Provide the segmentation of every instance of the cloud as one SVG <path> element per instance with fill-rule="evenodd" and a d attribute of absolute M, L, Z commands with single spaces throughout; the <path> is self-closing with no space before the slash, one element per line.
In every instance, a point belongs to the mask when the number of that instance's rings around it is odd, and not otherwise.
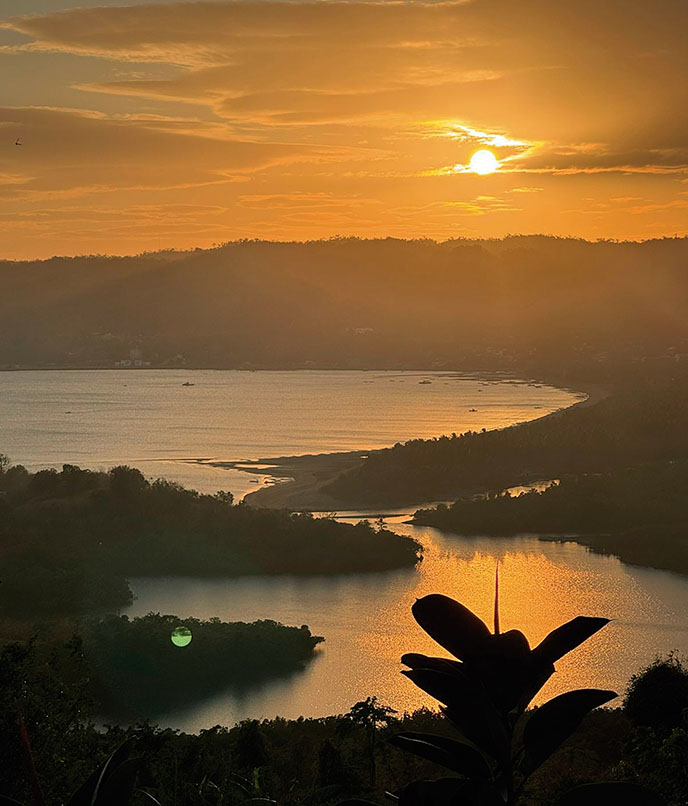
<path fill-rule="evenodd" d="M 510 171 L 554 174 L 597 173 L 611 172 L 624 173 L 675 174 L 688 173 L 688 141 L 684 146 L 675 148 L 642 148 L 630 150 L 619 150 L 614 148 L 613 144 L 576 144 L 566 147 L 548 144 L 535 147 L 508 159 L 503 168 Z"/>
<path fill-rule="evenodd" d="M 442 2 L 314 2 L 259 0 L 113 4 L 15 17 L 0 24 L 9 35 L 0 55 L 13 64 L 13 96 L 26 105 L 0 108 L 0 136 L 22 135 L 22 149 L 0 149 L 0 197 L 9 216 L 48 210 L 31 231 L 55 234 L 56 210 L 63 204 L 65 233 L 91 233 L 96 247 L 107 237 L 107 224 L 88 215 L 86 198 L 104 215 L 112 204 L 112 231 L 137 238 L 156 227 L 174 237 L 174 209 L 188 238 L 216 230 L 215 240 L 235 236 L 302 237 L 346 233 L 455 235 L 472 226 L 475 234 L 493 235 L 518 215 L 525 228 L 561 233 L 618 236 L 628 224 L 618 205 L 606 208 L 599 225 L 610 232 L 591 231 L 584 198 L 641 197 L 632 235 L 658 231 L 657 216 L 675 231 L 685 210 L 673 202 L 688 165 L 688 50 L 683 42 L 688 25 L 688 3 L 671 0 L 470 0 Z M 481 179 L 461 170 L 476 148 L 491 148 L 502 165 L 496 175 Z M 41 83 L 30 74 L 31 58 L 46 75 L 50 63 L 60 67 Z M 60 109 L 44 106 L 53 92 Z M 29 231 L 29 218 L 14 219 Z M 637 184 L 653 181 L 652 193 Z M 33 102 L 39 84 L 45 96 Z"/>
<path fill-rule="evenodd" d="M 177 188 L 232 182 L 267 169 L 306 160 L 312 163 L 341 155 L 341 149 L 212 137 L 214 128 L 197 121 L 161 119 L 156 117 L 113 119 L 96 112 L 45 108 L 0 108 L 0 131 L 8 131 L 8 140 L 21 135 L 23 146 L 0 152 L 0 174 L 8 175 L 2 195 L 23 198 L 49 194 L 67 196 L 135 188 Z"/>
<path fill-rule="evenodd" d="M 351 2 L 237 2 L 208 2 L 81 9 L 10 19 L 5 26 L 32 39 L 20 48 L 85 54 L 128 62 L 161 62 L 179 68 L 176 77 L 159 80 L 131 79 L 78 85 L 94 92 L 191 103 L 208 107 L 218 118 L 266 138 L 278 128 L 366 125 L 384 130 L 423 120 L 455 121 L 457 127 L 493 129 L 506 139 L 567 145 L 587 141 L 609 143 L 607 154 L 630 154 L 635 165 L 643 150 L 688 147 L 687 127 L 670 123 L 676 112 L 686 106 L 685 74 L 688 59 L 682 35 L 688 27 L 688 5 L 670 0 L 608 0 L 603 4 L 589 0 L 522 0 L 475 0 L 437 3 Z M 513 166 L 548 169 L 541 150 L 528 159 L 513 160 Z M 554 171 L 568 158 L 554 148 L 549 153 Z M 664 149 L 653 164 L 672 165 L 672 151 Z M 571 156 L 572 168 L 582 167 L 586 154 L 580 151 Z M 606 159 L 597 154 L 588 167 L 597 170 Z"/>
<path fill-rule="evenodd" d="M 324 210 L 341 209 L 356 210 L 362 205 L 375 205 L 380 204 L 379 200 L 364 198 L 357 196 L 343 196 L 325 192 L 293 192 L 287 193 L 247 194 L 240 196 L 239 203 L 243 206 L 258 209 L 276 209 L 287 210 L 296 209 L 300 210 L 309 209 Z"/>

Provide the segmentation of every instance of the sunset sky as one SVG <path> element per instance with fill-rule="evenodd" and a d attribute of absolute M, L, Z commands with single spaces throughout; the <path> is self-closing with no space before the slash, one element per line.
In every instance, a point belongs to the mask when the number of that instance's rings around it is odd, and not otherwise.
<path fill-rule="evenodd" d="M 240 238 L 306 239 L 342 235 L 450 238 L 533 233 L 636 239 L 688 233 L 688 2 L 681 0 L 467 0 L 463 2 L 186 2 L 150 3 L 77 0 L 4 0 L 0 30 L 0 258 L 46 257 L 53 254 L 128 253 L 168 247 L 187 248 Z M 470 156 L 479 149 L 490 150 L 500 163 L 497 171 L 483 177 L 469 169 Z"/>

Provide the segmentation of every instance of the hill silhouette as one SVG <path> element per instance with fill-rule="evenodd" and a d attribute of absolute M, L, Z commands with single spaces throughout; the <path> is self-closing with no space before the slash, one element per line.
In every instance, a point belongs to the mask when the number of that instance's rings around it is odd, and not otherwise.
<path fill-rule="evenodd" d="M 519 236 L 496 240 L 361 240 L 352 238 L 298 243 L 239 241 L 208 250 L 151 253 L 132 257 L 91 256 L 30 262 L 0 262 L 0 366 L 108 367 L 132 356 L 153 366 L 254 367 L 363 367 L 550 368 L 556 370 L 688 353 L 688 325 L 683 314 L 688 298 L 688 239 L 665 239 L 637 243 L 595 242 L 539 236 Z"/>

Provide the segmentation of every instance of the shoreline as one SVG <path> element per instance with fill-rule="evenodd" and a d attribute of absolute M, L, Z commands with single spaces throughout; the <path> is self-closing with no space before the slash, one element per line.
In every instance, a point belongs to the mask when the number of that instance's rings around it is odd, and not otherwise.
<path fill-rule="evenodd" d="M 341 508 L 341 503 L 323 491 L 323 487 L 342 473 L 354 469 L 362 464 L 368 456 L 386 449 L 367 450 L 266 458 L 253 461 L 221 462 L 208 462 L 212 466 L 271 476 L 276 479 L 275 484 L 247 493 L 243 499 L 248 505 L 263 508 L 318 512 L 338 512 Z M 555 388 L 579 394 L 586 394 L 585 398 L 566 407 L 523 422 L 532 422 L 554 417 L 577 406 L 586 407 L 593 405 L 612 394 L 608 387 L 593 383 L 582 385 L 577 389 L 561 386 Z M 410 500 L 400 506 L 416 507 L 426 505 L 428 501 Z M 370 506 L 353 507 L 353 509 L 369 510 Z M 528 383 L 547 382 L 543 379 L 528 381 Z M 354 511 L 348 505 L 346 511 Z"/>

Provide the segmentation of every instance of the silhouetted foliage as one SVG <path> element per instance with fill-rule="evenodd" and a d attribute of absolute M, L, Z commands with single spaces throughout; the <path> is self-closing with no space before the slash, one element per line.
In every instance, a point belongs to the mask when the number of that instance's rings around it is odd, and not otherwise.
<path fill-rule="evenodd" d="M 376 762 L 376 747 L 379 727 L 385 725 L 389 725 L 393 720 L 393 715 L 397 712 L 392 709 L 379 703 L 376 697 L 369 697 L 363 701 L 356 703 L 351 709 L 348 716 L 353 722 L 362 726 L 366 733 L 369 762 L 369 785 L 371 790 L 375 788 L 377 771 Z"/>
<path fill-rule="evenodd" d="M 237 739 L 238 743 L 237 762 L 242 769 L 253 770 L 265 765 L 269 759 L 269 755 L 265 740 L 261 732 L 260 723 L 256 720 L 248 720 L 241 723 Z"/>
<path fill-rule="evenodd" d="M 124 616 L 108 616 L 83 623 L 80 628 L 84 656 L 89 668 L 92 694 L 101 712 L 118 717 L 151 718 L 179 704 L 180 696 L 187 703 L 217 691 L 232 690 L 240 693 L 300 670 L 313 656 L 314 648 L 325 639 L 311 634 L 307 626 L 291 627 L 267 620 L 246 624 L 241 622 L 227 623 L 217 619 L 203 620 L 151 613 L 131 620 Z M 171 642 L 171 634 L 180 624 L 191 630 L 192 640 L 188 646 L 178 647 Z"/>
<path fill-rule="evenodd" d="M 114 751 L 88 778 L 68 800 L 63 806 L 125 806 L 136 803 L 159 804 L 158 800 L 144 790 L 136 788 L 136 782 L 142 762 L 142 758 L 131 758 L 130 754 L 135 742 L 130 738 Z M 30 806 L 48 806 L 38 785 L 37 776 L 34 776 L 34 785 Z M 25 806 L 15 799 L 0 795 L 0 804 L 14 804 Z"/>
<path fill-rule="evenodd" d="M 400 733 L 390 739 L 394 744 L 453 772 L 451 777 L 415 782 L 402 789 L 398 797 L 400 806 L 437 806 L 466 803 L 475 806 L 515 805 L 530 776 L 560 747 L 590 711 L 617 697 L 615 692 L 593 689 L 580 689 L 561 694 L 526 715 L 526 708 L 554 671 L 554 663 L 604 626 L 608 619 L 578 617 L 554 630 L 533 650 L 520 630 L 499 633 L 497 600 L 495 604 L 495 634 L 467 608 L 451 598 L 435 594 L 418 599 L 411 610 L 420 626 L 457 660 L 413 654 L 403 655 L 402 662 L 410 668 L 402 673 L 441 703 L 443 713 L 456 729 L 452 737 L 423 733 Z M 658 800 L 633 783 L 606 782 L 597 788 L 581 787 L 566 794 L 560 802 L 570 805 L 623 799 L 625 803 L 651 805 Z"/>
<path fill-rule="evenodd" d="M 149 482 L 138 469 L 121 466 L 104 473 L 65 465 L 60 473 L 53 469 L 32 474 L 14 466 L 0 472 L 0 553 L 3 569 L 0 590 L 0 614 L 13 615 L 85 613 L 117 609 L 131 603 L 132 595 L 126 580 L 131 576 L 181 575 L 231 577 L 262 574 L 333 574 L 384 570 L 412 566 L 418 561 L 420 546 L 415 540 L 371 527 L 370 523 L 345 524 L 329 519 L 275 510 L 262 510 L 234 504 L 231 494 L 203 495 L 162 479 Z"/>
<path fill-rule="evenodd" d="M 397 733 L 431 735 L 434 745 L 457 740 L 456 730 L 443 714 L 424 709 L 397 717 L 389 715 L 389 724 L 378 724 L 375 746 L 377 786 L 371 793 L 367 728 L 347 715 L 313 719 L 286 720 L 279 718 L 229 727 L 217 726 L 193 735 L 141 723 L 127 727 L 108 727 L 98 730 L 89 722 L 88 671 L 76 645 L 44 651 L 35 641 L 29 651 L 14 644 L 0 651 L 0 792 L 25 804 L 29 798 L 13 703 L 21 703 L 42 789 L 48 806 L 65 802 L 128 737 L 136 740 L 132 755 L 143 759 L 136 783 L 165 806 L 238 806 L 253 798 L 264 798 L 288 806 L 332 806 L 346 798 L 362 797 L 381 802 L 385 791 L 398 791 L 414 781 L 430 779 L 439 773 L 437 763 L 385 741 Z M 686 734 L 681 728 L 660 734 L 648 728 L 634 728 L 621 710 L 596 709 L 587 715 L 572 736 L 529 778 L 519 797 L 523 806 L 550 806 L 571 789 L 592 781 L 639 782 L 663 794 L 669 806 L 683 806 L 688 796 L 688 776 L 685 763 Z M 152 802 L 139 793 L 131 806 L 141 806 Z M 609 799 L 608 804 L 632 802 Z"/>
<path fill-rule="evenodd" d="M 681 726 L 688 727 L 688 672 L 679 658 L 673 654 L 665 658 L 656 660 L 648 667 L 641 672 L 632 676 L 624 700 L 624 711 L 634 724 L 665 732 Z"/>
<path fill-rule="evenodd" d="M 542 491 L 533 490 L 516 496 L 507 492 L 457 500 L 452 504 L 416 511 L 414 522 L 465 535 L 512 535 L 524 533 L 554 536 L 568 535 L 598 551 L 616 554 L 625 562 L 688 573 L 688 515 L 685 504 L 688 493 L 688 460 L 673 460 L 666 462 L 655 462 L 605 473 L 565 476 Z"/>

